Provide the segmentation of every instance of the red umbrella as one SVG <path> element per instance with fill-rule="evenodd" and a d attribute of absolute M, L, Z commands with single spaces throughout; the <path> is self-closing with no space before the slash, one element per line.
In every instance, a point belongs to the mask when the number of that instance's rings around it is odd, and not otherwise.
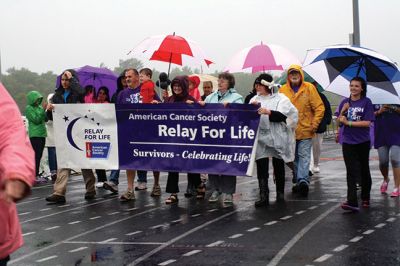
<path fill-rule="evenodd" d="M 201 66 L 205 65 L 208 67 L 213 62 L 206 57 L 203 51 L 198 44 L 175 34 L 171 35 L 161 35 L 149 37 L 144 40 L 128 53 L 138 57 L 143 57 L 149 60 L 161 61 L 169 63 L 168 74 L 169 76 L 170 67 L 171 63 L 178 65 Z"/>

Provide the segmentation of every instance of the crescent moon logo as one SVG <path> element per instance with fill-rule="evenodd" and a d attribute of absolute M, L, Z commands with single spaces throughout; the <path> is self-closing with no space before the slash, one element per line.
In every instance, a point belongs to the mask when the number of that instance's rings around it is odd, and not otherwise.
<path fill-rule="evenodd" d="M 80 119 L 82 118 L 79 117 L 75 119 L 71 121 L 72 122 L 68 125 L 67 130 L 67 138 L 69 142 L 72 146 L 78 150 L 83 151 L 83 150 L 78 147 L 74 141 L 72 135 L 72 130 L 76 122 Z"/>

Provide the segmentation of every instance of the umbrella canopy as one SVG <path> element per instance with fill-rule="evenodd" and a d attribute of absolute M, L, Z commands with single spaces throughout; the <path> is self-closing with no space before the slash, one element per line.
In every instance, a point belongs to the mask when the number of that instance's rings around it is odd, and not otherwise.
<path fill-rule="evenodd" d="M 97 92 L 100 87 L 103 86 L 107 87 L 109 89 L 110 97 L 114 94 L 117 89 L 117 76 L 110 70 L 106 68 L 94 67 L 87 65 L 74 69 L 78 76 L 80 85 L 84 88 L 85 86 L 90 85 L 94 86 Z M 60 87 L 61 75 L 57 77 L 56 87 Z"/>
<path fill-rule="evenodd" d="M 324 89 L 343 96 L 349 96 L 349 81 L 354 77 L 359 76 L 363 78 L 367 81 L 367 96 L 371 99 L 374 104 L 400 104 L 400 73 L 395 63 L 385 56 L 369 49 L 356 46 L 344 45 L 336 45 L 322 48 L 309 50 L 303 64 L 303 70 L 319 83 Z"/>
<path fill-rule="evenodd" d="M 205 54 L 198 44 L 195 42 L 174 34 L 172 35 L 160 35 L 148 37 L 140 43 L 128 53 L 136 57 L 144 58 L 150 60 L 160 61 L 169 63 L 168 76 L 170 69 L 170 65 L 174 64 L 182 66 L 192 66 L 196 67 L 208 66 L 213 63 Z"/>
<path fill-rule="evenodd" d="M 253 73 L 260 72 L 264 72 L 268 70 L 283 70 L 287 68 L 292 64 L 296 64 L 301 65 L 299 59 L 295 56 L 288 50 L 281 46 L 273 44 L 263 44 L 261 41 L 261 44 L 251 46 L 244 49 L 235 54 L 232 58 L 229 63 L 224 70 L 224 71 L 232 73 L 239 72 L 249 72 Z"/>

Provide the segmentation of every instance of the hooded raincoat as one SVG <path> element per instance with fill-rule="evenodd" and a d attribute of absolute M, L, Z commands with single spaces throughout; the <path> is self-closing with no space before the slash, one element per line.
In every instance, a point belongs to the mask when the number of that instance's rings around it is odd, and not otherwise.
<path fill-rule="evenodd" d="M 45 123 L 47 119 L 45 111 L 42 106 L 43 96 L 39 92 L 35 91 L 30 91 L 27 95 L 27 104 L 25 112 L 25 115 L 28 121 L 28 130 L 30 138 L 35 137 L 47 137 L 47 132 Z"/>
<path fill-rule="evenodd" d="M 208 103 L 221 103 L 225 102 L 234 103 L 243 103 L 244 101 L 242 96 L 238 93 L 237 93 L 236 89 L 232 88 L 229 88 L 222 96 L 221 92 L 218 91 L 214 92 L 206 97 L 205 102 Z"/>
<path fill-rule="evenodd" d="M 26 133 L 17 105 L 0 82 L 0 96 L 2 108 L 0 110 L 0 193 L 3 193 L 5 183 L 9 180 L 18 180 L 27 185 L 25 194 L 29 193 L 30 188 L 33 184 L 35 177 L 35 169 L 34 152 L 28 139 Z M 23 240 L 20 227 L 15 203 L 8 203 L 0 196 L 0 259 L 5 258 L 23 245 Z"/>
<path fill-rule="evenodd" d="M 296 139 L 299 140 L 312 138 L 320 123 L 324 115 L 325 108 L 323 103 L 314 85 L 308 82 L 304 81 L 304 74 L 300 66 L 296 65 L 291 65 L 288 70 L 288 73 L 294 69 L 300 72 L 302 81 L 300 87 L 296 93 L 291 87 L 289 79 L 289 75 L 286 83 L 280 88 L 279 92 L 287 96 L 296 108 L 298 111 L 299 116 L 298 123 L 296 130 Z"/>

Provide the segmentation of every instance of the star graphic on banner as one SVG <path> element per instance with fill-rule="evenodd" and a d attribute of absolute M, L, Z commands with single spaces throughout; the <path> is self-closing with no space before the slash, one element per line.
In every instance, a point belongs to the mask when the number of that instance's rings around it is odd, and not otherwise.
<path fill-rule="evenodd" d="M 95 119 L 93 118 L 90 119 L 93 121 L 95 121 Z"/>
<path fill-rule="evenodd" d="M 69 121 L 69 117 L 65 115 L 64 114 L 63 120 L 64 118 L 65 122 Z"/>
<path fill-rule="evenodd" d="M 87 114 L 86 116 L 85 114 L 84 118 L 88 118 Z"/>

